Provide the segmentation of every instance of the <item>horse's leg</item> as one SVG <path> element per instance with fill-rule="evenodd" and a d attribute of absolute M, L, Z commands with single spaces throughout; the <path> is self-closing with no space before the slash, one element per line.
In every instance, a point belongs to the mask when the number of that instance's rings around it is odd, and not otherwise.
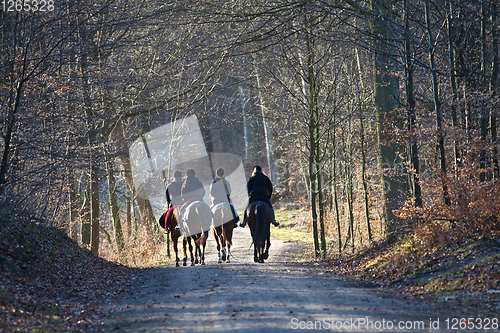
<path fill-rule="evenodd" d="M 175 255 L 175 263 L 176 267 L 179 267 L 178 247 L 178 237 L 172 237 L 172 241 Z"/>
<path fill-rule="evenodd" d="M 232 241 L 233 227 L 230 227 L 226 228 L 225 236 L 227 249 L 227 253 L 226 262 L 229 263 L 230 261 L 230 252 L 231 246 Z M 229 223 L 234 223 L 233 220 Z"/>
<path fill-rule="evenodd" d="M 220 263 L 222 262 L 221 255 L 221 241 L 220 239 L 221 235 L 220 228 L 219 226 L 213 229 L 213 231 L 214 237 L 216 241 L 217 250 L 218 254 L 218 263 Z"/>
<path fill-rule="evenodd" d="M 192 239 L 192 237 L 188 237 L 189 250 L 191 258 L 191 266 L 194 266 L 195 265 L 193 251 L 193 246 L 191 241 Z"/>
<path fill-rule="evenodd" d="M 201 247 L 201 265 L 205 265 L 205 254 L 206 240 L 208 237 L 208 231 L 206 231 L 206 234 L 204 234 L 201 236 L 203 241 Z"/>
<path fill-rule="evenodd" d="M 221 242 L 222 254 L 221 259 L 222 261 L 226 261 L 227 256 L 226 249 L 226 239 L 225 235 L 227 228 L 225 224 L 224 223 L 221 227 Z"/>
<path fill-rule="evenodd" d="M 184 255 L 183 262 L 183 266 L 186 266 L 187 264 L 187 252 L 186 248 L 187 244 L 187 238 L 185 237 L 183 237 L 183 249 Z"/>
<path fill-rule="evenodd" d="M 258 263 L 259 261 L 258 250 L 258 246 L 254 244 L 254 262 Z"/>
<path fill-rule="evenodd" d="M 266 246 L 265 251 L 263 255 L 263 259 L 268 259 L 269 257 L 269 249 L 271 244 L 270 239 L 270 235 L 269 233 L 266 239 Z"/>
<path fill-rule="evenodd" d="M 201 259 L 201 257 L 200 240 L 201 236 L 199 235 L 198 235 L 193 238 L 194 242 L 194 253 L 195 259 L 194 263 L 196 264 L 200 263 Z"/>

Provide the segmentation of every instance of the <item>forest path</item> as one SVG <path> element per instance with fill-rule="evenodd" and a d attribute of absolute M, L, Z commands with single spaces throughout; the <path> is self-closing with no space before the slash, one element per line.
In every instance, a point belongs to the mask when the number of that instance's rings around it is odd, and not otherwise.
<path fill-rule="evenodd" d="M 379 291 L 375 288 L 346 281 L 329 274 L 323 274 L 315 263 L 300 263 L 292 262 L 294 252 L 301 250 L 299 244 L 272 238 L 269 260 L 262 264 L 254 264 L 249 227 L 235 229 L 232 263 L 217 264 L 217 256 L 213 234 L 208 237 L 206 266 L 184 267 L 163 266 L 143 270 L 133 287 L 133 291 L 129 296 L 102 308 L 103 319 L 97 327 L 99 331 L 108 332 L 290 332 L 305 329 L 310 331 L 361 332 L 446 332 L 444 318 L 440 318 L 440 327 L 437 331 L 438 314 L 427 305 L 413 300 L 405 300 Z M 400 324 L 404 325 L 405 329 L 397 329 Z"/>

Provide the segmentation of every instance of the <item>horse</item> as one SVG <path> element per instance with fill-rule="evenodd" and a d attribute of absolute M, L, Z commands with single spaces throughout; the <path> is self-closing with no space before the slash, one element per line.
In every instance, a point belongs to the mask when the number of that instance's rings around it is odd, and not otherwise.
<path fill-rule="evenodd" d="M 270 237 L 270 225 L 272 218 L 272 209 L 265 201 L 255 201 L 250 203 L 245 212 L 245 217 L 249 226 L 254 246 L 254 262 L 258 263 L 262 263 L 269 257 Z"/>
<path fill-rule="evenodd" d="M 228 203 L 218 204 L 212 207 L 212 211 L 214 215 L 214 225 L 212 226 L 212 230 L 214 237 L 216 241 L 218 254 L 218 263 L 222 263 L 224 261 L 229 264 L 230 260 L 230 249 L 232 245 L 232 238 L 234 226 L 234 218 L 231 210 Z"/>
<path fill-rule="evenodd" d="M 160 217 L 159 222 L 160 226 L 165 229 L 165 232 L 170 232 L 171 237 L 174 250 L 175 254 L 175 259 L 176 267 L 180 267 L 179 262 L 180 260 L 178 256 L 178 240 L 181 235 L 181 231 L 175 228 L 178 224 L 178 220 L 177 216 L 179 216 L 179 210 L 180 206 L 174 206 L 171 211 L 168 210 Z M 171 214 L 170 221 L 166 220 L 169 213 Z"/>
<path fill-rule="evenodd" d="M 213 215 L 209 206 L 204 201 L 194 201 L 194 202 L 187 204 L 182 213 L 180 210 L 174 211 L 174 215 L 177 222 L 181 221 L 181 214 L 183 214 L 184 223 L 180 225 L 181 234 L 183 235 L 183 247 L 184 253 L 183 266 L 186 266 L 187 262 L 187 255 L 186 246 L 189 245 L 189 248 L 191 260 L 191 266 L 200 263 L 201 265 L 205 265 L 205 253 L 206 241 L 208 237 L 208 233 L 211 227 L 213 219 Z M 194 241 L 195 250 L 193 256 L 193 247 L 190 240 Z"/>

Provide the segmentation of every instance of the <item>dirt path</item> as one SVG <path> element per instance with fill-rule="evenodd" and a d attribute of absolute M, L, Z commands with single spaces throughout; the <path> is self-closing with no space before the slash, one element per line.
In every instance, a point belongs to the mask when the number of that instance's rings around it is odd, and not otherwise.
<path fill-rule="evenodd" d="M 296 263 L 290 262 L 297 244 L 273 239 L 269 259 L 265 264 L 253 264 L 253 250 L 249 248 L 251 242 L 248 228 L 237 228 L 235 232 L 232 263 L 216 264 L 215 240 L 211 234 L 207 248 L 207 266 L 201 266 L 176 268 L 172 265 L 144 270 L 134 287 L 130 296 L 104 308 L 102 313 L 107 313 L 98 328 L 104 332 L 288 332 L 306 329 L 310 331 L 361 332 L 446 332 L 446 318 L 440 318 L 439 330 L 430 328 L 431 322 L 437 328 L 438 313 L 425 305 L 389 296 L 374 289 L 346 282 L 336 277 L 321 273 L 313 263 Z M 404 329 L 398 329 L 400 323 Z"/>

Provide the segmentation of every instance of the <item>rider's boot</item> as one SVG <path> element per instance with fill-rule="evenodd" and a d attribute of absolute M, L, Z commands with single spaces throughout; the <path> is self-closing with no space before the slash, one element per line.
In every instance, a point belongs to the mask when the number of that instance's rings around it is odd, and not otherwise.
<path fill-rule="evenodd" d="M 279 225 L 279 221 L 278 223 L 275 218 L 274 210 L 272 210 L 272 219 L 271 224 L 272 224 L 276 227 L 280 226 Z"/>
<path fill-rule="evenodd" d="M 238 214 L 236 212 L 233 206 L 231 205 L 230 205 L 232 216 L 233 214 L 234 228 L 237 228 L 239 226 L 238 223 L 240 219 Z"/>

